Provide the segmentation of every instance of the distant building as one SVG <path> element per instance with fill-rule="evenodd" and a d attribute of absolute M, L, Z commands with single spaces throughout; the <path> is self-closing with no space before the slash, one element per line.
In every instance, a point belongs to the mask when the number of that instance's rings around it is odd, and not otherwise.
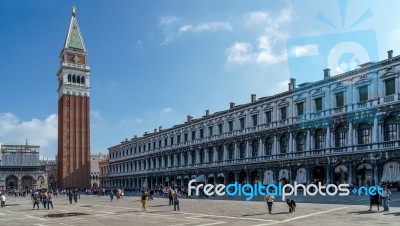
<path fill-rule="evenodd" d="M 99 161 L 100 175 L 99 174 L 100 183 L 100 187 L 105 187 L 106 184 L 103 182 L 109 180 L 109 176 L 110 170 L 109 172 L 110 167 L 109 162 L 109 158 L 107 157 Z"/>
<path fill-rule="evenodd" d="M 57 188 L 57 164 L 56 160 L 41 159 L 43 160 L 39 160 L 41 170 L 45 172 L 46 172 L 47 180 L 48 184 L 48 188 L 51 189 Z"/>
<path fill-rule="evenodd" d="M 39 146 L 30 145 L 26 144 L 27 145 L 2 145 L 1 147 L 0 178 L 0 190 L 11 189 L 29 189 L 48 188 L 46 171 L 41 169 L 39 162 Z"/>
<path fill-rule="evenodd" d="M 91 169 L 90 173 L 91 177 L 91 186 L 92 188 L 96 188 L 99 187 L 100 182 L 99 177 L 100 177 L 100 173 L 99 162 L 107 158 L 105 157 L 107 156 L 100 154 L 92 154 L 91 157 L 90 161 L 91 163 Z"/>

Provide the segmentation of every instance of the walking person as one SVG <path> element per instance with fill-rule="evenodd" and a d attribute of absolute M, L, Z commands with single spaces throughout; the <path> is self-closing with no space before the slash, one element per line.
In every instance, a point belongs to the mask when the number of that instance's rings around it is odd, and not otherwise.
<path fill-rule="evenodd" d="M 379 212 L 379 207 L 381 202 L 380 201 L 380 196 L 378 192 L 377 191 L 375 195 L 370 195 L 370 207 L 369 211 L 372 211 L 372 205 L 377 205 L 377 208 Z"/>
<path fill-rule="evenodd" d="M 39 194 L 35 192 L 34 196 L 33 197 L 33 206 L 32 211 L 35 207 L 36 205 L 38 210 L 39 208 Z"/>
<path fill-rule="evenodd" d="M 147 209 L 146 210 L 147 206 L 147 201 L 148 193 L 144 190 L 143 189 L 141 199 L 142 207 L 142 211 L 146 211 Z"/>
<path fill-rule="evenodd" d="M 78 194 L 78 193 L 76 190 L 73 194 L 73 196 L 75 204 L 77 204 Z"/>
<path fill-rule="evenodd" d="M 383 185 L 382 188 L 383 188 L 381 198 L 382 196 L 382 202 L 383 208 L 384 210 L 382 211 L 389 211 L 389 203 L 391 195 L 391 192 L 389 188 L 385 185 Z"/>
<path fill-rule="evenodd" d="M 168 191 L 169 205 L 173 205 L 173 198 L 174 192 L 171 187 Z"/>
<path fill-rule="evenodd" d="M 47 192 L 43 192 L 42 195 L 42 204 L 44 208 L 45 210 L 47 206 L 48 197 L 47 196 Z"/>
<path fill-rule="evenodd" d="M 113 200 L 114 194 L 112 190 L 111 189 L 110 194 L 109 192 L 111 203 Z"/>
<path fill-rule="evenodd" d="M 272 210 L 273 202 L 275 198 L 274 196 L 267 194 L 266 195 L 264 199 L 265 202 L 267 203 L 269 214 L 272 214 Z"/>
<path fill-rule="evenodd" d="M 5 207 L 5 202 L 6 198 L 4 194 L 0 194 L 0 197 L 1 207 Z"/>
<path fill-rule="evenodd" d="M 179 205 L 179 200 L 178 196 L 181 196 L 180 193 L 179 194 L 176 188 L 173 194 L 173 198 L 174 210 L 175 212 L 177 208 L 178 212 L 180 210 Z"/>
<path fill-rule="evenodd" d="M 49 210 L 50 204 L 53 210 L 53 202 L 52 201 L 53 197 L 51 193 L 49 193 L 47 197 L 47 210 Z"/>
<path fill-rule="evenodd" d="M 72 205 L 73 194 L 72 190 L 70 190 L 68 194 L 69 198 L 70 205 L 71 203 Z"/>
<path fill-rule="evenodd" d="M 295 212 L 296 204 L 294 200 L 289 198 L 286 200 L 286 202 L 289 207 L 289 212 L 291 213 Z"/>

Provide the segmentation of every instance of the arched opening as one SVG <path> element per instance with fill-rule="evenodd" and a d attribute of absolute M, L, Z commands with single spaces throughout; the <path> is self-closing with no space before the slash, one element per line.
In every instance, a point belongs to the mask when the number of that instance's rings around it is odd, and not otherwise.
<path fill-rule="evenodd" d="M 78 76 L 77 77 L 77 83 L 80 84 L 81 83 L 81 79 L 80 78 L 82 77 Z"/>
<path fill-rule="evenodd" d="M 265 141 L 264 150 L 264 155 L 266 156 L 270 156 L 272 154 L 273 144 L 273 139 L 271 137 L 267 137 Z"/>
<path fill-rule="evenodd" d="M 250 183 L 253 184 L 258 184 L 256 183 L 260 182 L 260 175 L 259 171 L 252 171 L 250 175 Z"/>
<path fill-rule="evenodd" d="M 18 187 L 18 178 L 14 175 L 10 175 L 6 177 L 6 189 L 17 189 Z"/>
<path fill-rule="evenodd" d="M 299 184 L 306 184 L 307 182 L 307 170 L 304 168 L 299 168 L 296 173 L 296 177 L 295 181 Z"/>
<path fill-rule="evenodd" d="M 335 129 L 335 146 L 338 147 L 345 147 L 346 145 L 347 130 L 342 124 Z"/>
<path fill-rule="evenodd" d="M 263 185 L 267 185 L 275 183 L 274 182 L 273 175 L 273 171 L 271 170 L 267 170 L 264 172 L 264 176 Z"/>
<path fill-rule="evenodd" d="M 81 78 L 81 84 L 85 84 L 85 77 L 83 75 Z"/>
<path fill-rule="evenodd" d="M 235 174 L 233 172 L 229 172 L 228 175 L 227 179 L 229 179 L 226 181 L 230 184 L 236 183 L 235 182 Z"/>
<path fill-rule="evenodd" d="M 334 170 L 334 181 L 337 185 L 350 182 L 348 180 L 348 167 L 342 164 L 337 166 L 336 166 Z"/>
<path fill-rule="evenodd" d="M 32 189 L 33 187 L 33 177 L 31 176 L 26 175 L 22 177 L 22 189 L 29 190 L 27 189 Z"/>
<path fill-rule="evenodd" d="M 68 82 L 71 82 L 71 74 L 68 74 Z"/>
<path fill-rule="evenodd" d="M 208 174 L 207 184 L 214 184 L 214 179 L 215 181 L 214 174 L 210 174 L 209 176 Z"/>
<path fill-rule="evenodd" d="M 385 119 L 384 126 L 384 141 L 394 141 L 398 139 L 397 128 L 397 121 L 395 117 L 387 117 L 389 118 Z"/>
<path fill-rule="evenodd" d="M 372 168 L 371 164 L 367 163 L 361 163 L 357 168 L 356 175 L 357 173 L 356 180 L 356 185 L 361 186 L 367 186 L 368 184 L 371 185 L 372 179 Z"/>
<path fill-rule="evenodd" d="M 182 178 L 183 177 L 179 176 L 175 179 L 177 179 L 177 186 L 180 187 L 182 186 Z"/>
<path fill-rule="evenodd" d="M 72 82 L 75 83 L 76 83 L 76 76 L 74 74 L 72 77 Z"/>
<path fill-rule="evenodd" d="M 187 176 L 185 176 L 183 182 L 184 186 L 187 187 L 189 182 L 189 177 Z"/>
<path fill-rule="evenodd" d="M 305 136 L 303 132 L 301 132 L 297 134 L 296 141 L 296 150 L 297 152 L 301 152 L 305 151 Z"/>
<path fill-rule="evenodd" d="M 315 131 L 315 149 L 321 149 L 325 148 L 325 133 L 323 129 L 319 129 Z"/>
<path fill-rule="evenodd" d="M 322 185 L 324 183 L 325 175 L 325 168 L 322 166 L 316 166 L 313 171 L 314 184 L 318 184 L 320 181 Z"/>
<path fill-rule="evenodd" d="M 283 183 L 281 184 L 284 185 L 288 183 L 290 178 L 288 177 L 290 177 L 289 172 L 289 170 L 285 169 L 281 169 L 279 172 L 279 181 Z"/>
<path fill-rule="evenodd" d="M 247 173 L 245 171 L 241 171 L 239 174 L 239 184 L 246 184 L 247 182 Z"/>
<path fill-rule="evenodd" d="M 240 156 L 238 156 L 242 159 L 246 157 L 246 146 L 245 142 L 241 142 L 239 146 Z"/>
<path fill-rule="evenodd" d="M 231 143 L 228 148 L 228 158 L 229 160 L 233 160 L 234 158 L 234 145 Z"/>
<path fill-rule="evenodd" d="M 97 183 L 93 183 L 92 187 L 94 188 L 98 188 L 98 184 Z"/>
<path fill-rule="evenodd" d="M 217 176 L 217 183 L 220 184 L 224 184 L 224 181 L 225 177 L 224 173 L 219 173 Z"/>

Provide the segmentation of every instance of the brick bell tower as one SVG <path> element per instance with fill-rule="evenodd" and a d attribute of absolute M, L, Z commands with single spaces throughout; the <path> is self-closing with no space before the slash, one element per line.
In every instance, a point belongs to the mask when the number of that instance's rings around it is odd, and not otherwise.
<path fill-rule="evenodd" d="M 90 101 L 89 97 L 90 81 L 90 68 L 87 63 L 87 51 L 78 24 L 76 17 L 76 8 L 73 6 L 71 20 L 65 42 L 60 54 L 60 67 L 57 73 L 58 83 L 58 155 L 57 159 L 58 163 L 58 188 L 90 188 Z"/>

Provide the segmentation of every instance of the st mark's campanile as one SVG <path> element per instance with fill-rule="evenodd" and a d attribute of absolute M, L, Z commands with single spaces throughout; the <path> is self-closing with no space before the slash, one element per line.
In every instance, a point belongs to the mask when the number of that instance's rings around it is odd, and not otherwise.
<path fill-rule="evenodd" d="M 90 188 L 90 100 L 89 96 L 90 82 L 90 68 L 87 63 L 87 52 L 82 35 L 76 17 L 76 10 L 74 6 L 68 31 L 63 48 L 60 54 L 60 67 L 57 73 L 58 83 L 58 155 L 57 159 L 58 163 L 58 188 Z"/>

